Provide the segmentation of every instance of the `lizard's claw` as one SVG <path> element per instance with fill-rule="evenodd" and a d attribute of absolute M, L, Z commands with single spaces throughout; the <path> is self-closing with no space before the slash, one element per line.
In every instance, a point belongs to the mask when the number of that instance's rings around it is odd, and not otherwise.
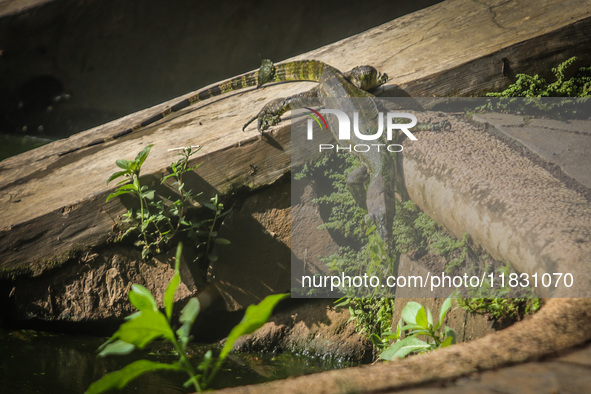
<path fill-rule="evenodd" d="M 253 121 L 258 120 L 257 125 L 258 130 L 261 134 L 265 131 L 270 127 L 276 125 L 281 122 L 281 116 L 270 113 L 266 113 L 263 109 L 258 115 L 251 118 L 245 124 L 242 129 L 244 133 L 247 126 L 251 124 Z"/>
<path fill-rule="evenodd" d="M 258 119 L 258 130 L 261 134 L 270 127 L 276 125 L 281 122 L 281 117 L 277 115 L 273 114 L 259 114 Z"/>

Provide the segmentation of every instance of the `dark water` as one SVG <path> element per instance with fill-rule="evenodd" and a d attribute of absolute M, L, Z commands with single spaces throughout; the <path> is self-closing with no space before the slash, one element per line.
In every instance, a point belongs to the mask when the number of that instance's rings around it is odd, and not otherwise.
<path fill-rule="evenodd" d="M 53 334 L 24 330 L 19 331 L 0 331 L 0 392 L 4 394 L 51 393 L 83 393 L 91 383 L 101 378 L 104 374 L 118 369 L 140 358 L 163 362 L 176 360 L 167 347 L 157 345 L 148 352 L 131 354 L 127 356 L 96 358 L 96 349 L 106 338 L 82 335 Z M 211 388 L 219 388 L 256 383 L 356 365 L 350 362 L 289 354 L 235 353 L 230 355 L 222 370 L 217 375 Z M 143 375 L 118 393 L 183 393 L 193 391 L 182 388 L 187 376 L 181 373 L 171 373 L 155 372 Z M 198 364 L 200 357 L 210 346 L 193 345 L 191 349 L 192 359 Z"/>

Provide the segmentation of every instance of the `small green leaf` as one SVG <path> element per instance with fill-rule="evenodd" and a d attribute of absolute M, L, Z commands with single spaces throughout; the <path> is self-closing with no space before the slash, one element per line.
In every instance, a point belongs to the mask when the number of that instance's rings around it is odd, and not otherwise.
<path fill-rule="evenodd" d="M 426 308 L 427 315 L 427 319 L 429 326 L 429 327 L 433 327 L 433 317 L 430 308 Z"/>
<path fill-rule="evenodd" d="M 214 241 L 214 243 L 218 244 L 227 245 L 232 243 L 228 240 L 223 238 L 215 238 Z"/>
<path fill-rule="evenodd" d="M 451 294 L 444 302 L 441 307 L 439 317 L 439 325 L 443 324 L 443 322 L 446 316 L 452 305 L 452 299 Z"/>
<path fill-rule="evenodd" d="M 108 355 L 124 355 L 128 354 L 134 350 L 135 346 L 129 343 L 118 340 L 106 345 L 103 349 L 98 355 L 100 357 L 104 357 Z"/>
<path fill-rule="evenodd" d="M 204 206 L 209 209 L 213 211 L 216 211 L 216 207 L 210 203 L 208 203 L 204 202 L 203 205 Z"/>
<path fill-rule="evenodd" d="M 220 354 L 218 359 L 223 361 L 232 348 L 235 342 L 240 337 L 252 333 L 266 323 L 277 303 L 290 295 L 288 294 L 276 294 L 274 295 L 269 295 L 258 304 L 249 306 L 246 310 L 243 318 L 239 324 L 234 327 L 228 336 Z"/>
<path fill-rule="evenodd" d="M 138 348 L 142 349 L 154 340 L 158 338 L 162 338 L 170 340 L 174 340 L 174 334 L 165 316 L 161 312 L 152 310 L 145 310 L 135 314 L 134 318 L 127 321 L 122 324 L 114 335 L 114 337 L 128 343 L 132 344 Z"/>
<path fill-rule="evenodd" d="M 134 184 L 128 184 L 121 186 L 116 189 L 117 192 L 122 191 L 129 192 L 133 192 L 137 191 L 137 190 Z"/>
<path fill-rule="evenodd" d="M 443 348 L 447 347 L 454 343 L 454 337 L 450 336 L 448 337 L 447 337 L 441 342 L 440 347 Z"/>
<path fill-rule="evenodd" d="M 176 332 L 184 348 L 188 342 L 190 335 L 191 328 L 196 318 L 200 311 L 200 304 L 197 298 L 191 298 L 181 312 L 181 315 L 179 319 L 182 325 Z"/>
<path fill-rule="evenodd" d="M 416 302 L 408 302 L 401 312 L 401 315 L 405 322 L 409 324 L 417 324 L 417 322 L 416 317 L 420 309 L 424 309 L 422 305 Z"/>
<path fill-rule="evenodd" d="M 85 394 L 90 394 L 101 393 L 113 389 L 122 389 L 131 381 L 146 372 L 157 370 L 170 370 L 183 371 L 183 369 L 173 364 L 167 364 L 155 362 L 147 360 L 138 360 L 117 371 L 108 374 L 99 380 L 91 384 Z"/>
<path fill-rule="evenodd" d="M 399 338 L 401 337 L 402 329 L 404 325 L 404 322 L 402 318 L 398 321 L 396 328 L 396 337 Z"/>
<path fill-rule="evenodd" d="M 180 261 L 182 253 L 183 244 L 180 242 L 178 243 L 175 259 L 175 267 L 173 276 L 170 281 L 165 291 L 163 298 L 163 302 L 167 319 L 170 321 L 172 313 L 174 302 L 174 297 L 181 281 L 179 268 L 180 266 Z"/>
<path fill-rule="evenodd" d="M 174 173 L 170 173 L 172 174 L 169 174 L 163 177 L 163 180 L 162 178 L 161 183 L 163 183 L 170 178 L 176 176 L 176 174 Z"/>
<path fill-rule="evenodd" d="M 135 162 L 137 162 L 139 168 L 143 164 L 149 154 L 151 148 L 155 145 L 151 144 L 147 146 L 144 149 L 138 153 L 135 159 Z"/>
<path fill-rule="evenodd" d="M 151 310 L 158 311 L 158 306 L 155 300 L 150 292 L 144 287 L 138 284 L 133 284 L 130 291 L 128 295 L 131 302 L 134 307 L 140 311 Z"/>
<path fill-rule="evenodd" d="M 172 314 L 174 303 L 174 298 L 179 285 L 181 280 L 179 271 L 176 269 L 166 289 L 163 297 L 163 301 L 165 309 L 165 313 L 168 320 L 170 321 Z"/>
<path fill-rule="evenodd" d="M 391 360 L 395 358 L 403 358 L 410 353 L 423 350 L 428 348 L 431 346 L 423 341 L 413 336 L 414 337 L 408 337 L 400 341 L 393 344 L 381 354 L 379 358 L 386 360 Z"/>
<path fill-rule="evenodd" d="M 350 304 L 351 300 L 352 299 L 348 298 L 343 297 L 335 301 L 335 307 L 337 308 L 347 306 Z"/>
<path fill-rule="evenodd" d="M 425 329 L 428 329 L 429 327 L 427 315 L 424 307 L 422 305 L 421 307 L 417 312 L 415 318 L 418 325 Z"/>
<path fill-rule="evenodd" d="M 105 202 L 107 202 L 111 199 L 117 196 L 124 194 L 131 193 L 131 191 L 122 190 L 118 190 L 115 192 L 110 194 L 107 198 Z"/>
<path fill-rule="evenodd" d="M 113 180 L 125 175 L 129 172 L 125 171 L 119 171 L 112 174 L 107 181 L 107 185 Z"/>
<path fill-rule="evenodd" d="M 150 190 L 146 192 L 142 192 L 142 197 L 148 200 L 153 200 L 155 195 L 155 191 L 154 190 Z"/>
<path fill-rule="evenodd" d="M 116 160 L 115 164 L 120 168 L 124 170 L 128 171 L 132 165 L 132 161 L 124 159 L 118 159 L 120 160 Z"/>

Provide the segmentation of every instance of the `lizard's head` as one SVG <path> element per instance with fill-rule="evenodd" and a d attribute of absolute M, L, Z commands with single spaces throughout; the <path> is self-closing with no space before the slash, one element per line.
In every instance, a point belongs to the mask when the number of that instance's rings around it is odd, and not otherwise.
<path fill-rule="evenodd" d="M 268 59 L 263 59 L 262 64 L 258 72 L 257 79 L 257 88 L 258 88 L 269 82 L 273 80 L 275 76 L 275 72 L 276 68 L 272 61 Z"/>
<path fill-rule="evenodd" d="M 382 74 L 377 71 L 374 67 L 370 66 L 359 66 L 354 68 L 346 75 L 350 82 L 359 88 L 367 91 L 378 87 L 384 84 L 388 79 L 387 74 Z"/>

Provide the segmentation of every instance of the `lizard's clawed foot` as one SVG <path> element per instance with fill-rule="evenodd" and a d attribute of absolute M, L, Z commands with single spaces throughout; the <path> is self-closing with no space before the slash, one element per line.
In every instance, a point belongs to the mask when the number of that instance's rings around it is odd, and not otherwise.
<path fill-rule="evenodd" d="M 286 112 L 278 110 L 283 108 L 285 99 L 280 98 L 272 101 L 266 104 L 257 115 L 253 117 L 243 126 L 242 130 L 245 131 L 246 127 L 251 123 L 256 120 L 258 120 L 257 124 L 257 128 L 260 133 L 262 133 L 270 127 L 279 124 L 281 120 L 281 113 Z"/>

